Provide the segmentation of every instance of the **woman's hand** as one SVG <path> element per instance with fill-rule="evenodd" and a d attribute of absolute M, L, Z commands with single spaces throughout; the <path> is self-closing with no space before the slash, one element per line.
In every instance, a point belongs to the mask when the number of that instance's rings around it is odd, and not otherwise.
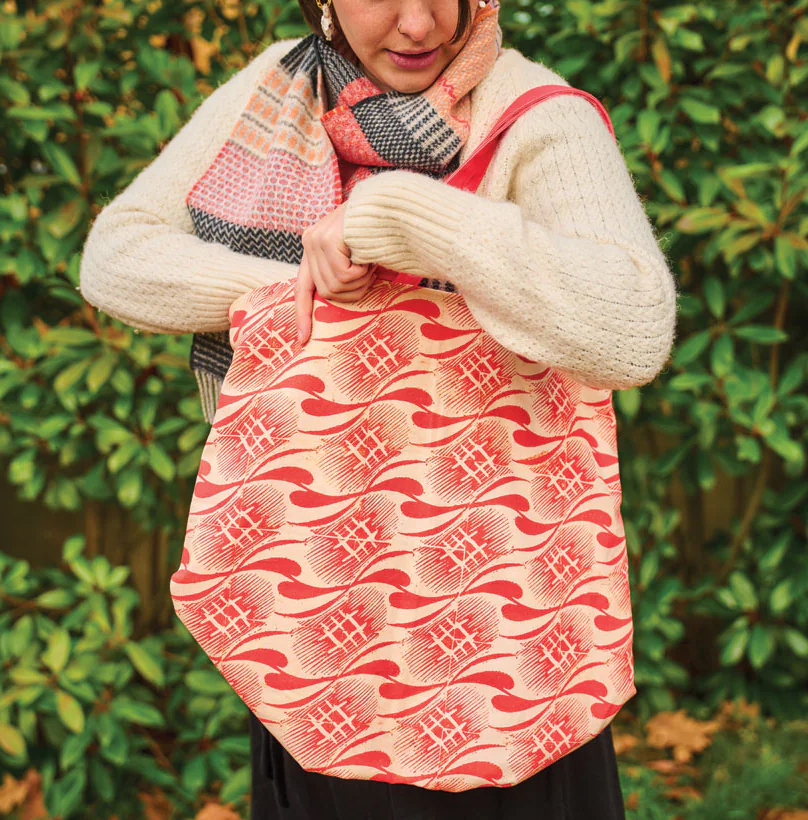
<path fill-rule="evenodd" d="M 295 302 L 299 344 L 305 343 L 311 335 L 313 303 L 315 291 L 325 298 L 340 302 L 356 301 L 362 298 L 373 281 L 376 265 L 361 265 L 350 262 L 350 250 L 342 241 L 345 202 L 317 223 L 306 228 L 302 235 L 304 251 L 295 286 Z"/>

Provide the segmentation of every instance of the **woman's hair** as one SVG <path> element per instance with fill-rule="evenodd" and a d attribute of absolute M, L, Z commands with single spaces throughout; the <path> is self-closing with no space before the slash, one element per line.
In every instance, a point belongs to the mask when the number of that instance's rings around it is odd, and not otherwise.
<path fill-rule="evenodd" d="M 320 22 L 322 13 L 315 0 L 298 0 L 305 22 L 313 32 L 322 35 L 322 30 Z M 467 33 L 472 21 L 470 6 L 468 0 L 458 0 L 458 21 L 456 29 L 450 42 L 454 44 Z M 332 17 L 334 21 L 334 33 L 332 37 L 331 45 L 349 59 L 355 56 L 342 32 L 332 6 Z"/>

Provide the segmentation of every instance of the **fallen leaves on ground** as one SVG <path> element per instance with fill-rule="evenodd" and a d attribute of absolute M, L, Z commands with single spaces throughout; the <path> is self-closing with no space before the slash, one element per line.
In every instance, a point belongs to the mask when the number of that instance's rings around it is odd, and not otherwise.
<path fill-rule="evenodd" d="M 143 805 L 145 820 L 169 820 L 173 812 L 173 804 L 163 791 L 155 788 L 150 792 L 142 791 L 138 794 Z"/>
<path fill-rule="evenodd" d="M 712 734 L 721 728 L 721 720 L 701 721 L 688 716 L 682 708 L 675 712 L 661 712 L 649 719 L 645 726 L 647 743 L 654 748 L 672 748 L 674 760 L 681 762 L 689 762 L 695 753 L 704 750 L 712 741 Z"/>
<path fill-rule="evenodd" d="M 241 820 L 241 816 L 234 811 L 232 807 L 215 803 L 208 803 L 196 815 L 195 820 Z"/>
<path fill-rule="evenodd" d="M 620 732 L 613 730 L 612 735 L 613 745 L 615 750 L 615 754 L 619 756 L 629 751 L 637 745 L 640 741 L 640 739 L 634 735 L 627 732 Z"/>
<path fill-rule="evenodd" d="M 41 776 L 34 768 L 29 768 L 21 780 L 16 780 L 10 773 L 4 773 L 2 785 L 0 785 L 0 815 L 9 814 L 16 809 L 16 817 L 20 820 L 47 820 L 49 815 L 45 806 L 41 786 Z"/>

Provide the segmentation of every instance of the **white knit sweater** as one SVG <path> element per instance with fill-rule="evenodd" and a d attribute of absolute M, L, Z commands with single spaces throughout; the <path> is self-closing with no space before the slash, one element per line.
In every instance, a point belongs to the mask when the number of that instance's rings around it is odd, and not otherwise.
<path fill-rule="evenodd" d="M 380 263 L 391 269 L 453 281 L 481 326 L 506 347 L 530 359 L 545 363 L 594 388 L 623 389 L 648 383 L 661 371 L 669 356 L 676 329 L 677 287 L 620 151 L 595 107 L 580 96 L 564 95 L 539 103 L 513 124 L 500 145 L 476 195 L 408 170 L 388 171 L 358 183 L 348 199 L 343 237 L 356 263 Z M 295 278 L 298 266 L 241 254 L 197 238 L 184 200 L 192 185 L 207 169 L 230 134 L 261 75 L 300 40 L 296 38 L 274 43 L 212 93 L 149 166 L 97 216 L 86 241 L 80 273 L 80 290 L 88 302 L 125 323 L 144 330 L 171 334 L 228 329 L 230 304 L 243 293 L 267 283 Z M 570 85 L 559 74 L 507 47 L 471 93 L 471 130 L 460 156 L 461 163 L 483 139 L 504 109 L 524 90 L 546 84 Z"/>

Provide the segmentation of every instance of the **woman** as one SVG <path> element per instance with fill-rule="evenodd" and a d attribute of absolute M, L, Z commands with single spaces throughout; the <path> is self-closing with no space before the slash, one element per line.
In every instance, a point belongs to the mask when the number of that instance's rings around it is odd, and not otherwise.
<path fill-rule="evenodd" d="M 211 419 L 229 358 L 228 308 L 240 294 L 272 282 L 295 279 L 300 344 L 310 336 L 313 292 L 333 301 L 360 300 L 373 281 L 375 265 L 421 276 L 423 286 L 460 290 L 476 320 L 501 344 L 531 360 L 543 362 L 594 388 L 621 389 L 649 383 L 664 366 L 674 339 L 676 287 L 619 150 L 596 109 L 582 97 L 560 96 L 527 111 L 504 137 L 477 195 L 447 186 L 441 180 L 467 158 L 506 107 L 525 90 L 547 84 L 568 85 L 557 73 L 501 45 L 497 0 L 330 0 L 321 13 L 312 0 L 299 0 L 313 35 L 275 43 L 213 93 L 149 167 L 99 215 L 87 240 L 81 270 L 81 291 L 88 301 L 129 325 L 159 333 L 195 333 L 191 362 L 199 380 L 206 418 Z M 398 784 L 343 779 L 305 772 L 251 713 L 252 818 L 444 818 L 457 817 L 609 820 L 625 816 L 610 729 L 515 786 L 451 793 Z"/>

